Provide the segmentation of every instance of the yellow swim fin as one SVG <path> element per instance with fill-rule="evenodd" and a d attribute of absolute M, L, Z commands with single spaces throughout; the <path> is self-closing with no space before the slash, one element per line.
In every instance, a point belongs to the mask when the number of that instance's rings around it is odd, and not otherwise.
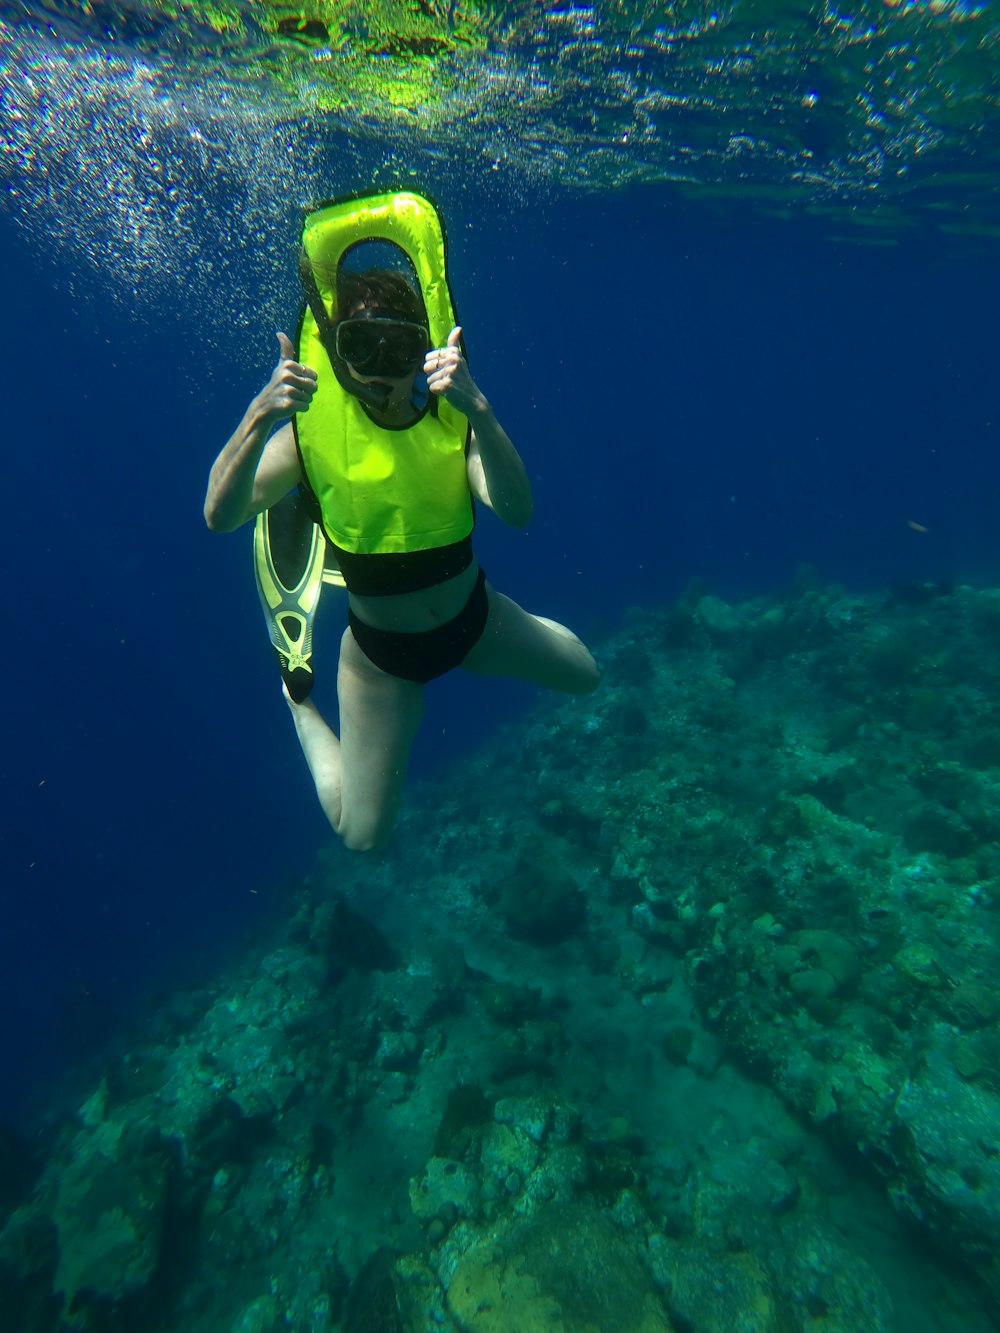
<path fill-rule="evenodd" d="M 324 582 L 344 584 L 338 569 L 325 569 L 327 544 L 324 535 L 298 494 L 291 494 L 257 516 L 254 533 L 254 561 L 256 582 L 271 642 L 277 654 L 281 674 L 292 700 L 301 703 L 313 687 L 312 640 L 313 623 Z"/>

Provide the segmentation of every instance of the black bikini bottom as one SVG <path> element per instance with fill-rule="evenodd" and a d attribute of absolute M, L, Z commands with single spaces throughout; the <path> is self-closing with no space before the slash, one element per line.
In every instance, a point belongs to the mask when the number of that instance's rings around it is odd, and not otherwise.
<path fill-rule="evenodd" d="M 446 673 L 461 664 L 482 635 L 486 625 L 489 611 L 484 571 L 480 568 L 477 580 L 466 604 L 456 617 L 444 624 L 426 631 L 414 632 L 389 631 L 372 627 L 349 611 L 349 624 L 355 639 L 364 654 L 380 669 L 398 678 L 424 684 Z"/>

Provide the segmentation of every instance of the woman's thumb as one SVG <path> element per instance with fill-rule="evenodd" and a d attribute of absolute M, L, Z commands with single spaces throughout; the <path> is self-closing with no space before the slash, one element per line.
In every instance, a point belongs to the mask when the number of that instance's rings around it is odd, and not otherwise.
<path fill-rule="evenodd" d="M 279 344 L 280 354 L 280 358 L 284 360 L 290 360 L 294 359 L 294 348 L 292 342 L 285 333 L 278 331 L 276 335 Z"/>

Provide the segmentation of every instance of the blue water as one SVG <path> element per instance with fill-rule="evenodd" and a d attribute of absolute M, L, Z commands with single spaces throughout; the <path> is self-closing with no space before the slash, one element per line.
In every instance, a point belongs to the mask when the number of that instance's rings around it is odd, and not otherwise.
<path fill-rule="evenodd" d="M 486 513 L 476 534 L 480 557 L 493 582 L 528 607 L 568 622 L 597 647 L 630 606 L 667 602 L 696 574 L 726 598 L 772 589 L 790 580 L 801 561 L 858 590 L 900 579 L 995 582 L 1000 573 L 995 511 L 1000 476 L 995 331 L 1000 285 L 995 252 L 917 235 L 895 249 L 838 243 L 796 220 L 719 225 L 650 188 L 603 197 L 568 194 L 469 213 L 470 184 L 460 197 L 445 178 L 420 182 L 442 200 L 450 227 L 452 280 L 475 374 L 526 461 L 536 489 L 536 518 L 527 534 L 508 531 Z M 121 304 L 72 296 L 73 271 L 26 241 L 8 214 L 0 225 L 8 534 L 2 795 L 5 848 L 0 904 L 0 1114 L 20 1116 L 46 1083 L 143 1010 L 151 993 L 212 971 L 262 915 L 279 908 L 328 835 L 289 726 L 256 602 L 246 532 L 225 538 L 207 533 L 200 512 L 208 466 L 274 361 L 273 327 L 254 325 L 255 290 L 247 289 L 248 333 L 211 347 L 183 295 L 137 322 Z M 532 690 L 457 675 L 434 686 L 411 770 L 418 779 L 525 712 Z M 330 688 L 339 619 L 318 651 Z M 233 254 L 225 282 L 241 282 L 241 255 Z M 287 287 L 287 328 L 295 322 L 295 290 Z"/>

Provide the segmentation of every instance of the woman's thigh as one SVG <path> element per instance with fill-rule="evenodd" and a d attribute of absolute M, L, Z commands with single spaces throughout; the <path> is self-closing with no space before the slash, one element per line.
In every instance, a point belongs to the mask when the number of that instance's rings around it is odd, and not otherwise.
<path fill-rule="evenodd" d="M 570 693 L 589 693 L 600 681 L 600 668 L 582 641 L 567 628 L 549 619 L 527 612 L 511 599 L 488 584 L 489 616 L 483 634 L 462 663 L 463 668 L 475 673 L 520 677 L 546 687 Z"/>
<path fill-rule="evenodd" d="M 356 850 L 378 850 L 390 839 L 405 781 L 409 753 L 423 713 L 424 686 L 389 675 L 368 661 L 348 628 L 342 639 L 338 683 L 340 714 L 341 802 L 340 834 L 346 845 Z"/>

